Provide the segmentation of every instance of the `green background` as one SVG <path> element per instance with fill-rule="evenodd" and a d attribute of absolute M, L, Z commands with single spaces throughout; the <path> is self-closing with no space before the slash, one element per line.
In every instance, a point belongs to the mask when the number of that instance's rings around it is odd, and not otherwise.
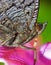
<path fill-rule="evenodd" d="M 0 62 L 0 65 L 4 65 L 4 63 L 2 62 Z"/>
<path fill-rule="evenodd" d="M 40 5 L 38 17 L 38 22 L 43 22 L 41 23 L 48 22 L 46 29 L 45 29 L 41 35 L 42 35 L 42 41 L 43 43 L 50 42 L 51 42 L 51 0 L 40 0 Z"/>

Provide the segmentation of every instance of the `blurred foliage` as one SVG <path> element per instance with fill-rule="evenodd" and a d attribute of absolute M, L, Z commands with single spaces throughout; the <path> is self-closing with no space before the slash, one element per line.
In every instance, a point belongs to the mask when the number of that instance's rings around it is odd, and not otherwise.
<path fill-rule="evenodd" d="M 2 62 L 0 62 L 0 65 L 6 65 Z"/>
<path fill-rule="evenodd" d="M 50 42 L 51 40 L 51 0 L 40 0 L 40 5 L 38 17 L 38 22 L 45 23 L 43 22 L 48 22 L 47 26 L 46 27 L 46 28 L 41 35 L 42 35 L 42 41 L 43 43 Z"/>

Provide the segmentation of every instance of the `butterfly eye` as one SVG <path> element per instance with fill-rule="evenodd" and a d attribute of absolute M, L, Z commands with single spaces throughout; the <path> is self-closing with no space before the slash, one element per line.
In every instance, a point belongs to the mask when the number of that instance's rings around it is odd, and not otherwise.
<path fill-rule="evenodd" d="M 29 11 L 25 13 L 29 14 L 27 15 L 29 15 L 30 12 Z"/>
<path fill-rule="evenodd" d="M 26 15 L 29 15 L 30 14 L 28 10 L 26 13 Z"/>
<path fill-rule="evenodd" d="M 43 24 L 35 23 L 35 25 L 37 32 L 42 30 L 43 26 Z"/>
<path fill-rule="evenodd" d="M 30 12 L 26 10 L 25 11 L 26 16 L 28 14 L 29 16 Z"/>

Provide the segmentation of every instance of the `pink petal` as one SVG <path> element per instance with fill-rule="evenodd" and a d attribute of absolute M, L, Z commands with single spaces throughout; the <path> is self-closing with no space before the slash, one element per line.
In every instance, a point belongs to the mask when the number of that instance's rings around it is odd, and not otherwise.
<path fill-rule="evenodd" d="M 40 55 L 39 55 L 41 60 L 47 65 L 51 65 L 51 42 L 45 44 L 41 47 L 40 51 Z"/>
<path fill-rule="evenodd" d="M 33 65 L 34 63 L 34 51 L 21 48 L 17 47 L 19 48 L 14 48 L 4 47 L 0 47 L 0 58 L 2 58 L 6 60 L 8 64 L 9 65 Z M 28 44 L 28 46 L 29 46 L 29 45 Z M 30 44 L 30 46 L 31 46 L 31 45 Z"/>

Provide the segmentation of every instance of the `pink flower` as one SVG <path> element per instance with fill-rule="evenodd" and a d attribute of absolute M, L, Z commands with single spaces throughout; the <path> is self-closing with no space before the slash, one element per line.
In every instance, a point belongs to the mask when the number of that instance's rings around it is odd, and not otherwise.
<path fill-rule="evenodd" d="M 46 65 L 51 65 L 51 42 L 49 42 L 45 44 L 41 47 L 39 54 L 39 57 L 42 62 Z"/>
<path fill-rule="evenodd" d="M 29 50 L 21 48 L 17 47 L 19 48 L 11 48 L 2 46 L 1 48 L 0 46 L 0 60 L 1 58 L 4 59 L 7 63 L 9 65 L 34 65 L 34 54 L 33 50 Z M 29 42 L 28 45 L 30 45 Z"/>

